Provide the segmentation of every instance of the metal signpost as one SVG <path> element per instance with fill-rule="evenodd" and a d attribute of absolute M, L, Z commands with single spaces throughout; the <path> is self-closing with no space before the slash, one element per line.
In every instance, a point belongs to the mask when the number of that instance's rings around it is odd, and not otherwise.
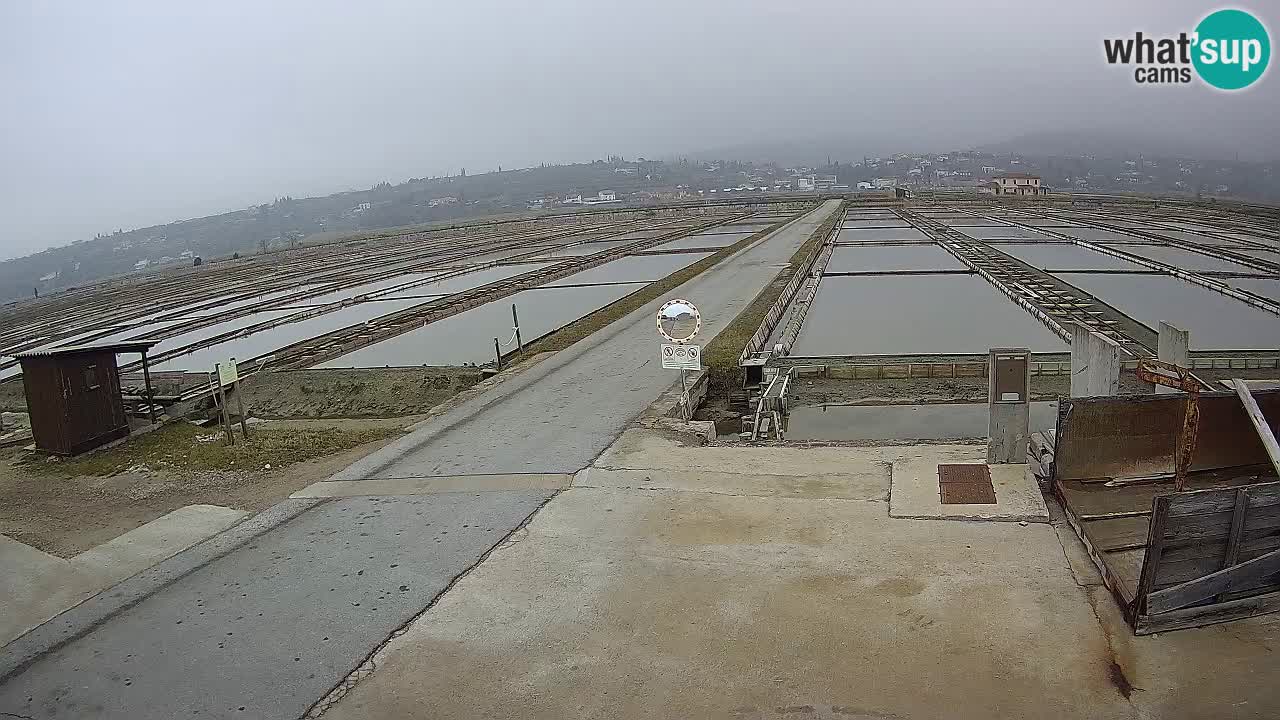
<path fill-rule="evenodd" d="M 691 405 L 686 378 L 686 370 L 701 371 L 701 348 L 696 345 L 688 344 L 701 330 L 701 318 L 698 309 L 689 301 L 677 298 L 665 302 L 658 311 L 656 321 L 659 334 L 670 342 L 660 345 L 660 356 L 663 369 L 676 369 L 680 371 L 682 391 L 681 399 L 682 417 L 687 420 L 692 416 Z"/>

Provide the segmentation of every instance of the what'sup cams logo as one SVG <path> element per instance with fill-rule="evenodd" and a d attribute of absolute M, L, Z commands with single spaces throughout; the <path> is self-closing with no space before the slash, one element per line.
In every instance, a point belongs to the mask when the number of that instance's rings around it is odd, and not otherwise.
<path fill-rule="evenodd" d="M 1140 84 L 1189 84 L 1194 74 L 1211 87 L 1228 91 L 1244 89 L 1256 83 L 1266 71 L 1270 57 L 1270 39 L 1266 28 L 1259 19 L 1247 12 L 1235 9 L 1222 9 L 1205 16 L 1191 33 L 1183 32 L 1175 37 L 1150 37 L 1138 31 L 1133 38 L 1105 39 L 1103 44 L 1107 63 L 1114 65 L 1135 65 L 1134 80 Z"/>

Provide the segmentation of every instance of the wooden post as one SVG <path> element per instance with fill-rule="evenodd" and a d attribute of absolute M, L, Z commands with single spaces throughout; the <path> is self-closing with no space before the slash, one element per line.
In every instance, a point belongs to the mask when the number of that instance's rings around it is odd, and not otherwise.
<path fill-rule="evenodd" d="M 142 368 L 144 375 L 144 382 L 149 412 L 150 420 L 153 425 L 157 423 L 154 401 L 154 395 L 150 378 L 148 358 L 146 348 L 141 351 Z"/>
<path fill-rule="evenodd" d="M 227 445 L 234 445 L 234 438 L 228 411 L 225 390 L 222 384 L 220 370 L 220 363 L 215 363 L 214 379 L 216 386 L 217 399 L 220 407 L 220 423 L 224 431 Z"/>
<path fill-rule="evenodd" d="M 523 351 L 523 347 L 521 334 L 517 311 L 517 307 L 515 303 L 512 303 L 512 310 L 514 333 L 518 351 L 522 353 Z"/>
<path fill-rule="evenodd" d="M 1246 412 L 1255 428 L 1257 434 L 1267 453 L 1274 468 L 1280 475 L 1280 447 L 1267 421 L 1243 379 L 1233 379 L 1232 382 Z"/>
<path fill-rule="evenodd" d="M 499 339 L 495 336 L 494 341 L 495 354 L 496 362 L 495 366 L 497 370 L 501 370 L 502 364 L 501 352 Z"/>
<path fill-rule="evenodd" d="M 247 425 L 247 420 L 242 397 L 242 393 L 239 379 L 232 385 L 232 390 L 236 398 L 242 431 L 243 436 L 247 442 L 249 435 Z"/>

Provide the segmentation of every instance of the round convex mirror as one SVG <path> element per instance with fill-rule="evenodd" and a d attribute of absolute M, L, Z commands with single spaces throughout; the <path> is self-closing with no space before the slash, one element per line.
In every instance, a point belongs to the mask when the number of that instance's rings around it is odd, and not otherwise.
<path fill-rule="evenodd" d="M 699 311 L 693 304 L 686 300 L 680 299 L 674 299 L 665 303 L 660 309 L 657 316 L 657 322 L 659 333 L 668 340 L 679 343 L 687 342 L 699 333 L 701 324 Z"/>

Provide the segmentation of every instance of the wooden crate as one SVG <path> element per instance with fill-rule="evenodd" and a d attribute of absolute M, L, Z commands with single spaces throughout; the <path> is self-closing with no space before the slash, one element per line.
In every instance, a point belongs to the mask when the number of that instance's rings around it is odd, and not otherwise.
<path fill-rule="evenodd" d="M 1280 610 L 1280 483 L 1235 393 L 1202 394 L 1202 417 L 1213 421 L 1199 437 L 1186 491 L 1174 493 L 1172 479 L 1173 446 L 1176 441 L 1182 396 L 1174 395 L 1070 399 L 1061 402 L 1051 474 L 1053 485 L 1072 525 L 1138 635 L 1197 626 Z M 1280 392 L 1264 392 L 1256 395 L 1270 426 L 1280 419 Z"/>

